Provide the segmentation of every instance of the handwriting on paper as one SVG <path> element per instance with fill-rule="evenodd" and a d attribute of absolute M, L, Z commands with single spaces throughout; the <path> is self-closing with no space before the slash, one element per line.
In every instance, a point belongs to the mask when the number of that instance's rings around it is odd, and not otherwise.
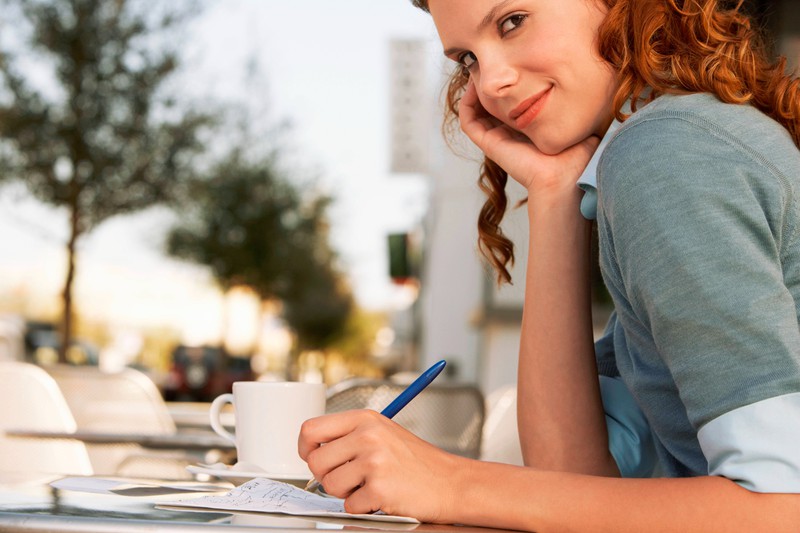
<path fill-rule="evenodd" d="M 342 499 L 328 498 L 308 492 L 287 484 L 267 479 L 257 478 L 234 489 L 222 496 L 209 496 L 202 498 L 203 502 L 209 504 L 234 504 L 238 506 L 246 506 L 251 510 L 262 510 L 266 512 L 285 512 L 291 514 L 297 514 L 309 511 L 326 512 L 345 512 Z"/>
<path fill-rule="evenodd" d="M 185 507 L 195 507 L 233 511 L 250 511 L 309 516 L 325 516 L 368 519 L 373 520 L 410 523 L 418 523 L 417 519 L 381 514 L 351 514 L 344 511 L 344 499 L 330 498 L 309 492 L 282 482 L 261 478 L 256 478 L 222 495 L 213 495 L 171 502 L 164 502 L 160 504 Z"/>

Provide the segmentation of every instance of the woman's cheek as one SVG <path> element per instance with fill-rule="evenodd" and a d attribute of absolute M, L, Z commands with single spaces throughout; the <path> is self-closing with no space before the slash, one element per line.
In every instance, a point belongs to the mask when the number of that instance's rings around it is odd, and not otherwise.
<path fill-rule="evenodd" d="M 507 124 L 496 102 L 491 99 L 486 97 L 478 92 L 478 98 L 481 105 L 486 112 L 494 118 L 500 121 Z"/>

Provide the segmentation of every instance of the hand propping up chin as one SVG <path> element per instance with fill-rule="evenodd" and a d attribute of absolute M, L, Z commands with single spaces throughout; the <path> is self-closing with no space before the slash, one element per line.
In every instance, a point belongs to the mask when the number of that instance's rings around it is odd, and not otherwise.
<path fill-rule="evenodd" d="M 531 193 L 538 193 L 550 190 L 562 190 L 568 186 L 573 187 L 588 163 L 600 140 L 594 135 L 554 155 L 549 155 L 542 152 L 526 136 L 503 123 L 488 113 L 480 103 L 474 84 L 470 80 L 459 104 L 459 119 L 462 130 L 483 153 L 495 162 Z"/>

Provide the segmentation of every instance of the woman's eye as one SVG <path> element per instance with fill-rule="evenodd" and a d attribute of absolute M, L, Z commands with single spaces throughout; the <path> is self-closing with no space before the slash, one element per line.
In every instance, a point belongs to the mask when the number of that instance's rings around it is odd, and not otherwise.
<path fill-rule="evenodd" d="M 458 63 L 465 68 L 469 69 L 473 65 L 477 62 L 476 56 L 471 52 L 466 52 L 458 57 Z"/>
<path fill-rule="evenodd" d="M 527 17 L 527 15 L 523 14 L 514 14 L 502 20 L 499 25 L 500 33 L 502 34 L 506 34 L 514 30 L 522 24 Z"/>

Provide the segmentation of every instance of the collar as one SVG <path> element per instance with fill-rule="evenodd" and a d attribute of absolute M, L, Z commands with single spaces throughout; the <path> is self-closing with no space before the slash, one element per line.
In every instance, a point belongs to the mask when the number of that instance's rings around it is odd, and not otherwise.
<path fill-rule="evenodd" d="M 584 195 L 581 201 L 580 210 L 585 219 L 591 220 L 595 220 L 597 211 L 597 170 L 600 159 L 608 143 L 622 124 L 615 118 L 604 135 L 590 160 L 577 182 L 577 186 L 584 191 Z"/>

